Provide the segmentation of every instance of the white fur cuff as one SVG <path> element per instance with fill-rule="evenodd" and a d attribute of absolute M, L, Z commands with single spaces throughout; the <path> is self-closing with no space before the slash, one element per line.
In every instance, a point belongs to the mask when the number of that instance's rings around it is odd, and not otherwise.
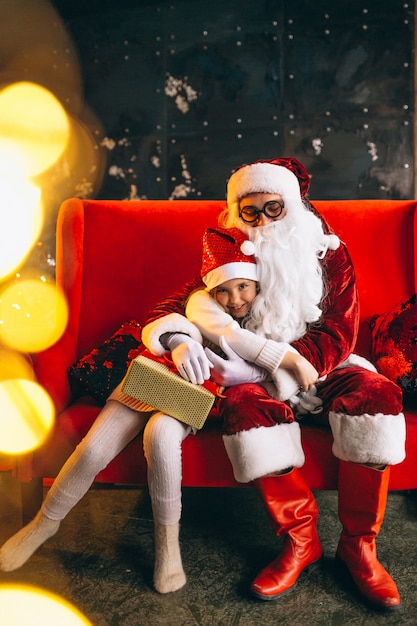
<path fill-rule="evenodd" d="M 368 463 L 388 465 L 398 464 L 405 459 L 405 440 L 406 432 L 405 419 L 403 413 L 396 415 L 386 415 L 379 413 L 375 415 L 366 414 L 352 417 L 342 413 L 329 412 L 329 419 L 334 439 L 333 452 L 336 457 L 342 460 L 357 463 Z"/>
<path fill-rule="evenodd" d="M 266 475 L 292 467 L 300 467 L 304 464 L 305 458 L 301 443 L 300 425 L 296 422 L 288 424 L 284 423 L 269 427 L 262 426 L 230 435 L 223 435 L 225 448 L 232 465 L 235 479 L 239 482 L 246 483 Z"/>
<path fill-rule="evenodd" d="M 142 330 L 142 340 L 147 349 L 154 354 L 160 356 L 164 354 L 167 350 L 160 342 L 160 337 L 166 333 L 173 333 L 177 332 L 189 335 L 193 339 L 201 344 L 203 343 L 202 336 L 200 332 L 195 325 L 190 322 L 185 316 L 177 313 L 171 313 L 156 320 L 146 325 Z"/>
<path fill-rule="evenodd" d="M 284 402 L 290 399 L 291 397 L 299 392 L 299 384 L 295 377 L 290 370 L 288 370 L 281 368 L 279 368 L 272 373 L 273 385 L 269 385 L 274 389 L 267 388 L 270 395 L 280 401 Z"/>

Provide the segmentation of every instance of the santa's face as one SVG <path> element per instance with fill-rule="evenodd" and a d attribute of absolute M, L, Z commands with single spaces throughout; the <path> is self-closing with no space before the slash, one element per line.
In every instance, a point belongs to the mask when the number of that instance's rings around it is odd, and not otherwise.
<path fill-rule="evenodd" d="M 273 222 L 283 219 L 287 213 L 287 210 L 280 194 L 262 193 L 251 193 L 241 199 L 239 203 L 240 212 L 246 208 L 250 207 L 257 210 L 258 212 L 254 221 L 250 223 L 244 222 L 245 226 L 254 227 L 260 227 L 265 226 Z"/>

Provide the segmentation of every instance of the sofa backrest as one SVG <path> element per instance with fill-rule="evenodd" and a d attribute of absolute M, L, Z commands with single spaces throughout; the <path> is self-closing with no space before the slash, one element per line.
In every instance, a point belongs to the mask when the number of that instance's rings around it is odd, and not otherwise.
<path fill-rule="evenodd" d="M 201 256 L 201 238 L 206 227 L 216 225 L 218 215 L 224 205 L 224 201 L 185 200 L 137 201 L 89 200 L 71 199 L 63 203 L 59 213 L 57 231 L 57 279 L 67 293 L 70 309 L 68 333 L 76 342 L 76 354 L 80 357 L 116 330 L 121 322 L 132 319 L 144 322 L 148 312 L 159 300 L 174 291 L 199 271 Z M 415 215 L 416 201 L 361 200 L 357 201 L 318 201 L 313 203 L 348 247 L 355 265 L 361 302 L 361 316 L 360 353 L 366 353 L 368 339 L 365 318 L 384 311 L 416 291 L 414 249 Z"/>
<path fill-rule="evenodd" d="M 367 355 L 369 351 L 370 333 L 367 321 L 371 316 L 388 311 L 392 307 L 417 291 L 417 272 L 415 243 L 417 232 L 416 209 L 417 201 L 359 200 L 350 201 L 319 201 L 313 202 L 342 240 L 346 243 L 355 267 L 360 300 L 361 320 L 357 349 L 359 353 Z"/>

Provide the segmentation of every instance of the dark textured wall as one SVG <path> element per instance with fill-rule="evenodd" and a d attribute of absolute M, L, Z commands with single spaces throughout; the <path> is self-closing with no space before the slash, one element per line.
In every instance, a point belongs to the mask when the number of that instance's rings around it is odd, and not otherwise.
<path fill-rule="evenodd" d="M 225 181 L 235 166 L 259 158 L 292 155 L 303 161 L 312 175 L 311 198 L 408 198 L 413 196 L 413 23 L 414 3 L 389 0 L 368 3 L 357 0 L 224 0 L 118 1 L 98 0 L 54 0 L 53 4 L 69 29 L 80 56 L 86 101 L 103 124 L 107 165 L 99 196 L 117 198 L 133 197 L 164 198 L 181 196 L 211 198 L 224 197 Z"/>

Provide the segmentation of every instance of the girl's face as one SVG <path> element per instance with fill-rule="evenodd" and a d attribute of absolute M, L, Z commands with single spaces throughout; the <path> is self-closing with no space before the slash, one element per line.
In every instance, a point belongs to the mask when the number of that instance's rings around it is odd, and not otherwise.
<path fill-rule="evenodd" d="M 257 294 L 257 282 L 253 280 L 236 278 L 226 281 L 214 289 L 212 293 L 214 298 L 221 306 L 225 308 L 230 315 L 236 319 L 244 318 L 250 310 L 250 306 Z"/>

